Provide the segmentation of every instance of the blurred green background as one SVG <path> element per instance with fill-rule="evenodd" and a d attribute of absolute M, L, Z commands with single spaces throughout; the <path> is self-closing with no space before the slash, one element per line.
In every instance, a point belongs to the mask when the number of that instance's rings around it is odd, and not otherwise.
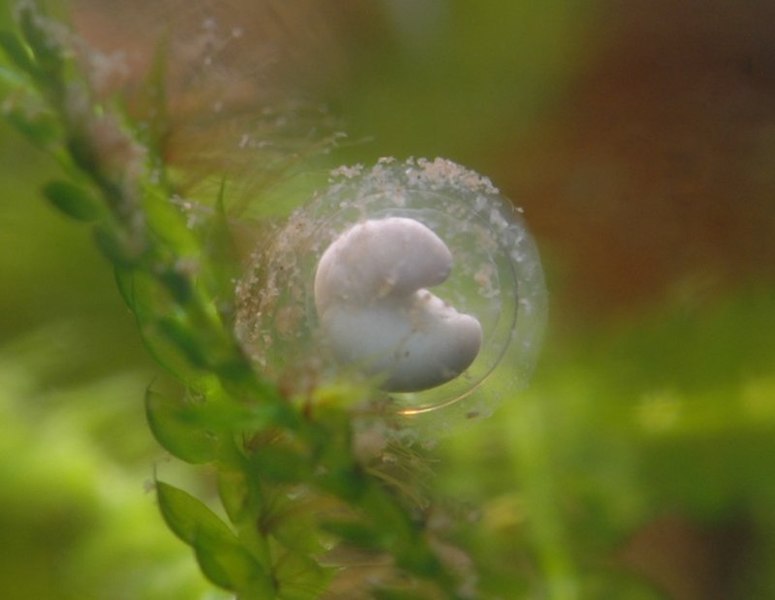
<path fill-rule="evenodd" d="M 80 2 L 73 2 L 73 21 L 88 40 L 108 51 L 126 47 L 130 69 L 141 65 L 158 20 L 182 32 L 211 20 L 240 43 L 218 48 L 224 73 L 261 82 L 244 93 L 257 107 L 290 92 L 326 104 L 349 139 L 316 163 L 371 162 L 380 156 L 444 156 L 482 172 L 522 208 L 543 253 L 551 297 L 549 333 L 533 386 L 489 418 L 441 442 L 436 484 L 452 499 L 476 508 L 489 537 L 467 541 L 500 566 L 524 574 L 525 586 L 512 597 L 583 598 L 765 599 L 775 597 L 775 60 L 775 4 L 766 0 L 732 3 L 715 0 L 521 1 L 413 0 L 232 3 Z M 142 395 L 156 373 L 116 292 L 111 271 L 94 249 L 88 229 L 69 222 L 45 205 L 36 190 L 56 168 L 3 124 L 0 128 L 0 414 L 0 596 L 11 599 L 217 598 L 201 580 L 191 555 L 164 527 L 147 488 L 156 468 L 175 471 L 145 430 Z"/>

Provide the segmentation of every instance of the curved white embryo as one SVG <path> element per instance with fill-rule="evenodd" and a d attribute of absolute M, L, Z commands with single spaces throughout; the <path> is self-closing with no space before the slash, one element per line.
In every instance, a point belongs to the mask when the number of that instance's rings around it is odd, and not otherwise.
<path fill-rule="evenodd" d="M 460 312 L 426 289 L 444 282 L 452 271 L 453 259 L 449 248 L 433 231 L 417 220 L 401 217 L 365 220 L 342 233 L 325 251 L 318 264 L 314 284 L 315 304 L 323 332 L 337 359 L 378 378 L 381 389 L 394 392 L 414 392 L 438 386 L 458 376 L 470 366 L 479 352 L 482 342 L 482 328 L 476 317 Z"/>

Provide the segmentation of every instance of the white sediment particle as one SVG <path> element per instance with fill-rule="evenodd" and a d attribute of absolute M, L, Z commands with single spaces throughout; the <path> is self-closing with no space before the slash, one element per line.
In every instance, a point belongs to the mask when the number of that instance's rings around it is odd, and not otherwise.
<path fill-rule="evenodd" d="M 201 271 L 201 264 L 199 260 L 195 258 L 180 258 L 174 263 L 175 270 L 179 273 L 188 277 L 194 277 Z"/>
<path fill-rule="evenodd" d="M 494 284 L 494 275 L 495 275 L 493 266 L 487 263 L 482 263 L 473 278 L 479 289 L 479 294 L 486 298 L 494 297 L 498 292 Z"/>
<path fill-rule="evenodd" d="M 119 51 L 108 54 L 92 49 L 86 49 L 83 53 L 88 62 L 88 73 L 90 82 L 94 90 L 99 94 L 106 94 L 112 89 L 116 88 L 124 83 L 129 75 L 130 71 L 126 58 L 126 53 Z"/>
<path fill-rule="evenodd" d="M 502 231 L 508 227 L 508 223 L 497 209 L 493 208 L 490 212 L 490 222 L 498 231 Z"/>
<path fill-rule="evenodd" d="M 525 258 L 522 252 L 517 249 L 513 249 L 510 253 L 510 256 L 512 260 L 518 263 L 521 263 L 524 259 Z"/>
<path fill-rule="evenodd" d="M 330 175 L 332 179 L 342 178 L 347 179 L 351 179 L 360 175 L 363 170 L 363 166 L 359 164 L 356 164 L 351 166 L 344 165 L 337 168 L 331 171 Z"/>
<path fill-rule="evenodd" d="M 422 177 L 428 184 L 436 188 L 447 186 L 470 192 L 478 192 L 496 195 L 498 192 L 489 179 L 479 175 L 447 159 L 437 158 L 432 161 L 420 158 L 417 162 Z"/>

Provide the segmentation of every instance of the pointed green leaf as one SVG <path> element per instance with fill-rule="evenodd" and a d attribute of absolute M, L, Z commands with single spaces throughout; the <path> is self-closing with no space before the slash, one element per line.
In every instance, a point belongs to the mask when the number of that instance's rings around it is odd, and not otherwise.
<path fill-rule="evenodd" d="M 321 567 L 316 561 L 306 555 L 293 552 L 287 552 L 279 558 L 275 565 L 274 572 L 275 577 L 278 582 L 278 599 L 283 600 L 314 600 L 321 597 L 334 574 L 334 570 Z"/>
<path fill-rule="evenodd" d="M 63 51 L 58 42 L 45 27 L 46 17 L 40 13 L 35 5 L 20 4 L 19 14 L 19 24 L 22 32 L 34 54 L 34 59 L 38 66 L 33 73 L 37 75 L 39 81 L 43 84 L 47 84 L 56 87 L 60 82 L 60 78 L 64 63 Z"/>
<path fill-rule="evenodd" d="M 184 491 L 163 482 L 156 482 L 159 505 L 163 516 L 170 529 L 182 540 L 193 547 L 202 572 L 214 583 L 226 589 L 237 591 L 241 598 L 250 599 L 273 598 L 271 579 L 262 567 L 241 544 L 228 525 L 199 500 Z"/>
<path fill-rule="evenodd" d="M 89 222 L 96 220 L 102 215 L 101 207 L 89 192 L 79 186 L 67 181 L 53 181 L 43 186 L 43 195 L 59 210 L 66 215 L 78 221 Z"/>
<path fill-rule="evenodd" d="M 203 370 L 194 368 L 188 356 L 183 353 L 178 345 L 170 339 L 168 335 L 159 330 L 157 316 L 170 313 L 170 304 L 168 295 L 156 279 L 139 268 L 134 268 L 130 265 L 116 265 L 115 275 L 118 288 L 124 301 L 136 317 L 142 340 L 149 354 L 163 367 L 179 380 L 187 385 L 198 389 L 207 375 Z"/>
<path fill-rule="evenodd" d="M 218 476 L 218 486 L 219 496 L 229 518 L 235 523 L 240 521 L 244 517 L 248 502 L 249 489 L 245 474 L 241 471 L 235 471 L 220 469 Z"/>
<path fill-rule="evenodd" d="M 157 324 L 158 332 L 184 354 L 192 366 L 199 368 L 206 369 L 209 365 L 207 350 L 197 337 L 196 332 L 184 323 L 177 319 L 171 317 L 167 317 L 158 320 Z"/>
<path fill-rule="evenodd" d="M 165 246 L 181 257 L 198 257 L 200 250 L 199 241 L 187 225 L 186 217 L 181 210 L 172 203 L 167 195 L 155 187 L 147 186 L 143 191 L 143 207 L 148 225 L 156 237 L 163 242 Z"/>
<path fill-rule="evenodd" d="M 308 510 L 307 512 L 295 511 L 291 514 L 283 515 L 272 522 L 271 535 L 289 550 L 312 554 L 324 552 L 324 545 L 321 539 L 321 534 L 314 511 Z"/>
<path fill-rule="evenodd" d="M 157 480 L 156 487 L 159 506 L 163 516 L 170 529 L 182 540 L 190 545 L 201 544 L 203 540 L 237 540 L 229 527 L 211 510 L 202 502 L 186 492 L 169 484 Z"/>
<path fill-rule="evenodd" d="M 233 317 L 234 286 L 232 282 L 240 276 L 239 270 L 240 260 L 229 219 L 226 211 L 224 199 L 226 181 L 222 179 L 213 215 L 209 217 L 204 228 L 203 237 L 205 245 L 205 252 L 215 266 L 208 275 L 210 276 L 208 282 L 213 296 L 219 299 L 218 305 L 222 318 L 230 322 Z"/>
<path fill-rule="evenodd" d="M 209 580 L 223 588 L 236 591 L 241 600 L 261 600 L 275 598 L 274 588 L 271 578 L 261 566 L 239 543 L 236 539 L 218 538 L 211 538 L 204 536 L 195 540 L 193 545 L 197 560 L 202 571 Z"/>
<path fill-rule="evenodd" d="M 146 395 L 146 415 L 149 426 L 155 438 L 168 452 L 186 462 L 194 464 L 199 464 L 213 461 L 218 456 L 219 440 L 215 433 L 202 427 L 201 423 L 194 415 L 195 408 L 186 404 L 183 400 L 169 398 L 148 388 Z"/>
<path fill-rule="evenodd" d="M 127 237 L 126 233 L 101 221 L 95 227 L 94 234 L 95 243 L 104 256 L 117 267 L 126 268 L 135 267 L 140 256 L 139 252 L 131 248 L 131 242 Z"/>
<path fill-rule="evenodd" d="M 14 64 L 18 68 L 30 74 L 36 74 L 37 70 L 33 62 L 30 54 L 28 50 L 19 40 L 15 35 L 7 31 L 0 31 L 0 46 L 8 57 Z"/>
<path fill-rule="evenodd" d="M 12 126 L 31 142 L 39 148 L 45 148 L 55 141 L 60 134 L 58 123 L 49 114 L 37 114 L 33 117 L 28 115 L 23 111 L 10 109 L 2 115 Z"/>
<path fill-rule="evenodd" d="M 120 294 L 124 302 L 131 311 L 136 312 L 135 307 L 134 274 L 134 269 L 126 268 L 120 266 L 116 266 L 114 272 L 116 283 Z"/>

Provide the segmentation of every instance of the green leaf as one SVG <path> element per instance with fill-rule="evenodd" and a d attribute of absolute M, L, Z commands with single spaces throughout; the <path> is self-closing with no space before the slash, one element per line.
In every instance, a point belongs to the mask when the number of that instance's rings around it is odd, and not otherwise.
<path fill-rule="evenodd" d="M 281 510 L 279 516 L 273 516 L 271 527 L 271 535 L 283 545 L 286 549 L 311 555 L 323 553 L 325 549 L 321 540 L 321 533 L 318 521 L 319 517 L 315 509 L 313 500 L 300 503 L 296 500 L 290 504 L 286 510 Z"/>
<path fill-rule="evenodd" d="M 236 471 L 223 469 L 219 469 L 218 478 L 218 486 L 219 496 L 229 518 L 236 523 L 243 519 L 247 510 L 249 492 L 248 485 L 245 475 L 242 471 Z"/>
<path fill-rule="evenodd" d="M 302 480 L 308 475 L 310 468 L 310 461 L 298 450 L 287 445 L 278 444 L 265 445 L 252 455 L 250 460 L 251 464 L 260 475 L 270 481 L 278 483 L 295 483 Z"/>
<path fill-rule="evenodd" d="M 187 357 L 188 361 L 195 367 L 205 369 L 209 367 L 209 362 L 207 350 L 197 337 L 195 331 L 191 327 L 177 319 L 171 317 L 167 317 L 158 320 L 157 325 L 159 333 L 168 340 Z"/>
<path fill-rule="evenodd" d="M 3 114 L 4 118 L 18 131 L 31 142 L 39 148 L 45 148 L 52 144 L 57 139 L 60 134 L 60 128 L 57 122 L 49 114 L 36 114 L 35 117 L 29 116 L 22 111 L 11 109 Z"/>
<path fill-rule="evenodd" d="M 171 203 L 169 197 L 161 190 L 155 187 L 146 186 L 143 191 L 143 206 L 148 225 L 160 242 L 178 256 L 197 257 L 200 252 L 199 241 L 188 227 L 183 212 Z"/>
<path fill-rule="evenodd" d="M 278 406 L 269 402 L 260 402 L 253 405 L 240 404 L 236 402 L 226 401 L 227 402 L 209 402 L 202 405 L 196 416 L 203 422 L 211 425 L 214 429 L 234 432 L 253 431 L 282 425 L 289 419 L 285 419 L 285 411 L 291 410 L 283 406 Z"/>
<path fill-rule="evenodd" d="M 193 296 L 193 290 L 189 278 L 185 275 L 174 269 L 166 269 L 158 275 L 160 279 L 178 304 L 185 305 L 190 302 Z"/>
<path fill-rule="evenodd" d="M 275 577 L 278 582 L 278 599 L 283 600 L 315 600 L 323 594 L 334 573 L 334 569 L 326 569 L 322 567 L 314 560 L 308 556 L 294 552 L 287 552 L 279 558 L 275 565 L 274 572 Z"/>
<path fill-rule="evenodd" d="M 32 72 L 41 84 L 56 87 L 61 83 L 61 76 L 64 64 L 63 52 L 58 42 L 50 33 L 44 25 L 47 17 L 37 11 L 37 7 L 21 4 L 19 12 L 19 24 L 25 38 L 33 52 L 37 68 Z"/>
<path fill-rule="evenodd" d="M 120 193 L 117 189 L 114 182 L 104 177 L 102 170 L 104 166 L 94 144 L 94 140 L 81 131 L 68 131 L 65 146 L 72 160 L 83 172 L 92 174 L 100 179 L 100 183 L 103 187 L 103 193 L 106 198 L 113 198 L 120 197 Z"/>
<path fill-rule="evenodd" d="M 194 464 L 206 463 L 216 459 L 219 447 L 219 440 L 215 432 L 203 428 L 201 423 L 194 415 L 196 407 L 186 404 L 184 400 L 168 398 L 148 388 L 145 399 L 147 420 L 150 428 L 155 438 L 168 452 L 186 462 Z"/>
<path fill-rule="evenodd" d="M 335 535 L 344 541 L 362 550 L 383 550 L 384 545 L 380 539 L 380 534 L 371 527 L 359 522 L 338 520 L 331 520 L 323 523 L 323 529 Z"/>
<path fill-rule="evenodd" d="M 206 376 L 205 372 L 194 367 L 176 342 L 170 339 L 168 332 L 162 332 L 159 328 L 158 315 L 169 314 L 173 309 L 168 292 L 155 277 L 138 267 L 134 268 L 130 265 L 118 264 L 115 270 L 116 281 L 120 292 L 124 301 L 136 317 L 144 345 L 152 357 L 179 380 L 189 386 L 198 388 Z"/>
<path fill-rule="evenodd" d="M 120 294 L 124 302 L 132 312 L 136 312 L 135 306 L 134 273 L 134 269 L 124 268 L 120 266 L 116 266 L 114 272 L 116 283 Z"/>
<path fill-rule="evenodd" d="M 104 222 L 100 222 L 95 226 L 94 233 L 94 239 L 97 246 L 102 253 L 114 266 L 127 269 L 136 266 L 140 257 L 140 252 L 132 247 L 133 245 L 125 232 Z"/>
<path fill-rule="evenodd" d="M 79 186 L 67 181 L 53 181 L 43 186 L 43 194 L 49 202 L 66 215 L 78 221 L 89 222 L 97 220 L 102 214 L 101 207 L 89 192 Z"/>
<path fill-rule="evenodd" d="M 239 270 L 240 260 L 233 234 L 226 211 L 224 199 L 225 191 L 225 180 L 222 180 L 216 201 L 214 214 L 207 221 L 203 232 L 204 248 L 207 255 L 216 267 L 209 273 L 211 281 L 212 295 L 219 299 L 219 306 L 222 318 L 231 322 L 232 317 L 234 288 L 233 281 L 240 276 Z"/>
<path fill-rule="evenodd" d="M 0 46 L 11 61 L 16 67 L 30 74 L 37 75 L 37 69 L 28 50 L 19 40 L 17 36 L 7 31 L 0 31 Z"/>
<path fill-rule="evenodd" d="M 273 598 L 273 586 L 270 577 L 262 567 L 241 544 L 228 525 L 199 500 L 184 491 L 165 483 L 156 481 L 157 495 L 161 512 L 170 529 L 182 540 L 193 548 L 202 571 L 213 583 L 227 589 L 238 591 L 241 598 L 252 599 Z"/>
<path fill-rule="evenodd" d="M 229 527 L 211 510 L 202 502 L 186 492 L 169 484 L 157 480 L 156 487 L 159 506 L 165 521 L 173 532 L 182 540 L 192 546 L 204 539 L 237 540 Z"/>
<path fill-rule="evenodd" d="M 261 566 L 239 543 L 236 539 L 214 538 L 204 536 L 196 539 L 193 545 L 196 557 L 202 571 L 210 581 L 226 589 L 237 591 L 241 600 L 267 600 L 275 597 L 272 580 Z"/>

